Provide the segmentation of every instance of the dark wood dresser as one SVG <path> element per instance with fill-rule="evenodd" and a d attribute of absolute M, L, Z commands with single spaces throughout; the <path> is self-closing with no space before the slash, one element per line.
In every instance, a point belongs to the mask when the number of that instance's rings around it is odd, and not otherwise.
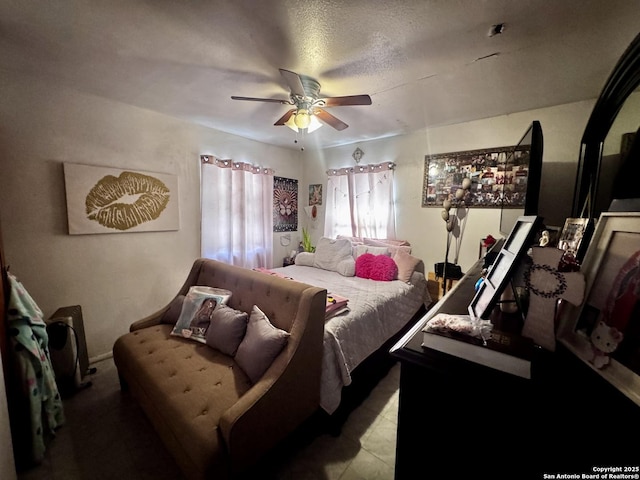
<path fill-rule="evenodd" d="M 537 347 L 533 348 L 530 378 L 525 378 L 452 355 L 422 346 L 423 325 L 437 313 L 467 314 L 467 308 L 475 293 L 475 283 L 481 274 L 481 259 L 391 350 L 391 355 L 401 363 L 395 478 L 401 480 L 423 478 L 472 479 L 477 478 L 544 479 L 560 473 L 593 475 L 598 467 L 637 467 L 640 463 L 637 435 L 640 430 L 640 408 L 558 344 L 554 353 Z M 501 328 L 518 328 L 517 320 L 501 318 L 500 308 L 495 308 L 490 320 Z"/>

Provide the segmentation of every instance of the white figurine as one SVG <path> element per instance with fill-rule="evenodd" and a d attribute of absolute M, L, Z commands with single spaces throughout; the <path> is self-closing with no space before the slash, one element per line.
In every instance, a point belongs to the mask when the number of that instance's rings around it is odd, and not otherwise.
<path fill-rule="evenodd" d="M 544 230 L 539 241 L 539 246 L 544 247 L 548 244 L 550 239 L 548 230 Z"/>

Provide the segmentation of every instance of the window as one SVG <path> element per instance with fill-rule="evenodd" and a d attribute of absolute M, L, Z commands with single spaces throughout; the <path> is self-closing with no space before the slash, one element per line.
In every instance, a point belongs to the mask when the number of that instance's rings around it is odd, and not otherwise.
<path fill-rule="evenodd" d="M 393 184 L 393 175 L 395 164 L 390 163 L 376 165 L 360 166 L 353 168 L 345 168 L 328 171 L 327 196 L 327 208 L 325 220 L 325 236 L 334 238 L 339 235 L 375 238 L 395 238 L 395 214 Z"/>
<path fill-rule="evenodd" d="M 262 267 L 271 268 L 272 264 L 273 224 L 272 213 L 273 191 L 273 171 L 245 163 L 218 159 L 211 156 L 201 156 L 201 256 L 248 268 Z"/>

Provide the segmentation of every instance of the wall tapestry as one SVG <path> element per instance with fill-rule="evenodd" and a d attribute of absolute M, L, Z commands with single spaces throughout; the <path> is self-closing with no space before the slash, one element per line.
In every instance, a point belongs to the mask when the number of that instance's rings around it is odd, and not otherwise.
<path fill-rule="evenodd" d="M 274 232 L 298 231 L 298 180 L 274 176 L 273 217 Z"/>
<path fill-rule="evenodd" d="M 64 170 L 69 234 L 119 233 L 128 232 L 158 231 L 179 230 L 178 180 L 176 175 L 145 172 L 112 168 L 64 163 Z"/>
<path fill-rule="evenodd" d="M 309 186 L 309 206 L 316 205 L 322 205 L 322 184 L 313 184 Z"/>
<path fill-rule="evenodd" d="M 472 180 L 471 188 L 465 193 L 463 200 L 466 206 L 475 207 L 504 208 L 523 208 L 526 194 L 528 178 L 529 154 L 528 148 L 515 150 L 513 146 L 456 152 L 425 156 L 422 202 L 422 207 L 442 207 L 444 199 L 450 199 L 454 208 L 458 203 L 455 194 L 458 189 L 462 188 L 462 181 L 466 176 Z"/>

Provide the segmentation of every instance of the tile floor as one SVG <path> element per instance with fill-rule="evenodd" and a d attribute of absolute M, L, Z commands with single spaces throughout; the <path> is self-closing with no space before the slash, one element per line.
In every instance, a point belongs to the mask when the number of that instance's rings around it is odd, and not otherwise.
<path fill-rule="evenodd" d="M 129 395 L 120 391 L 116 369 L 111 358 L 92 365 L 98 369 L 95 374 L 84 378 L 92 381 L 92 385 L 79 391 L 64 401 L 66 424 L 60 428 L 48 447 L 46 458 L 41 465 L 19 473 L 18 480 L 77 480 L 128 479 L 179 480 L 183 478 L 172 458 L 165 449 L 141 410 Z M 260 466 L 260 478 L 267 480 L 392 480 L 394 475 L 399 375 L 399 364 L 395 364 L 346 412 L 339 433 L 330 434 L 313 427 L 303 429 L 269 457 L 269 462 Z"/>

